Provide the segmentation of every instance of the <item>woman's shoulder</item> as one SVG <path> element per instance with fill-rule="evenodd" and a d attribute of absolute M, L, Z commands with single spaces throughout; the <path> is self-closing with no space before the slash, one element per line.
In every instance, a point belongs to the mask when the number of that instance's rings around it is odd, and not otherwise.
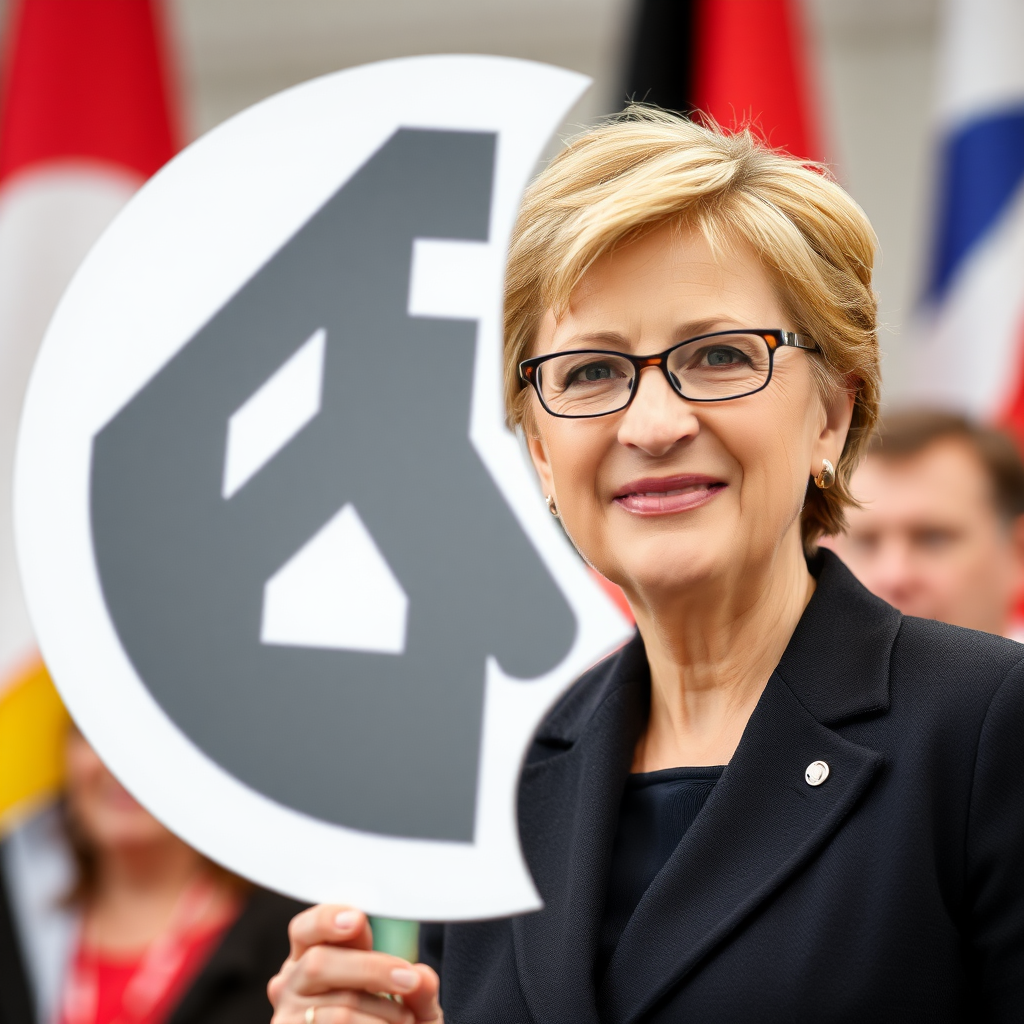
<path fill-rule="evenodd" d="M 289 947 L 288 926 L 291 919 L 307 906 L 282 895 L 254 886 L 246 887 L 238 914 L 231 926 L 227 929 L 209 965 L 215 974 L 221 968 L 233 972 L 243 967 L 261 976 L 270 968 L 266 981 L 287 955 Z"/>
<path fill-rule="evenodd" d="M 270 1021 L 271 1009 L 266 996 L 266 986 L 289 952 L 288 922 L 304 905 L 280 895 L 255 887 L 245 889 L 239 914 L 192 982 L 169 1018 L 166 1024 L 257 1024 Z"/>
<path fill-rule="evenodd" d="M 288 926 L 292 918 L 305 909 L 308 905 L 268 890 L 253 886 L 248 892 L 235 926 L 235 940 L 254 958 L 273 963 L 282 951 L 287 955 L 289 945 Z"/>
<path fill-rule="evenodd" d="M 536 732 L 527 759 L 527 763 L 543 760 L 555 753 L 570 748 L 584 728 L 596 718 L 611 711 L 615 713 L 623 703 L 635 704 L 639 698 L 646 698 L 649 672 L 643 641 L 637 631 L 631 640 L 608 655 L 577 678 L 548 711 Z"/>
<path fill-rule="evenodd" d="M 779 672 L 814 716 L 827 724 L 887 710 L 897 716 L 908 715 L 908 726 L 985 714 L 995 694 L 1004 686 L 1011 692 L 1024 686 L 1024 645 L 1012 640 L 932 620 L 906 616 L 864 588 L 832 552 L 822 551 L 811 568 L 817 570 L 818 587 L 780 664 Z"/>
<path fill-rule="evenodd" d="M 1024 724 L 1024 645 L 1010 639 L 929 620 L 904 616 L 891 651 L 889 713 L 900 733 L 914 747 L 916 738 L 931 737 L 927 745 L 940 747 L 954 760 L 958 749 L 973 762 L 989 757 L 1014 756 Z"/>
<path fill-rule="evenodd" d="M 937 621 L 904 616 L 895 639 L 891 659 L 891 674 L 894 681 L 917 682 L 936 695 L 947 693 L 956 695 L 966 691 L 979 696 L 992 696 L 1003 684 L 1015 685 L 1014 678 L 1024 680 L 1024 645 L 1014 640 Z"/>

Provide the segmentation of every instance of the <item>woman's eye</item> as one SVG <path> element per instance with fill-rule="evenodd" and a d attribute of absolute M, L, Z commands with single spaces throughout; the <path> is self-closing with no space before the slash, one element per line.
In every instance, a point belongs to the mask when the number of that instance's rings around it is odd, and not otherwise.
<path fill-rule="evenodd" d="M 614 366 L 608 363 L 589 363 L 569 371 L 566 384 L 583 383 L 592 383 L 612 380 L 620 375 Z"/>
<path fill-rule="evenodd" d="M 714 366 L 732 366 L 746 362 L 747 360 L 743 353 L 732 347 L 717 347 L 706 350 L 704 357 L 707 365 Z"/>

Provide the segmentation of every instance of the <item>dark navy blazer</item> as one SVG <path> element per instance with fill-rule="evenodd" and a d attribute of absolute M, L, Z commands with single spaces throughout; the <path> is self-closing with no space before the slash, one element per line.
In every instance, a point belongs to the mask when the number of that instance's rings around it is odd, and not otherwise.
<path fill-rule="evenodd" d="M 639 637 L 581 678 L 545 720 L 530 749 L 521 781 L 519 815 L 523 849 L 545 904 L 543 911 L 510 919 L 424 928 L 423 955 L 439 969 L 446 1024 L 579 1024 L 649 1022 L 895 1022 L 1024 1021 L 1024 646 L 988 635 L 904 616 L 863 589 L 835 556 L 823 551 L 811 563 L 818 587 L 753 713 L 736 752 L 703 809 L 638 905 L 603 976 L 594 976 L 596 946 L 621 794 L 649 703 L 649 671 Z M 808 786 L 804 770 L 819 759 L 831 770 L 821 786 Z"/>

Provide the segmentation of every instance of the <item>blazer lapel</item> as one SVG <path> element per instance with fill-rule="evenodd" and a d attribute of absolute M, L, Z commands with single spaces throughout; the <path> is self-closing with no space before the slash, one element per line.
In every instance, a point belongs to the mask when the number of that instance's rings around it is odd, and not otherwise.
<path fill-rule="evenodd" d="M 832 554 L 823 552 L 811 569 L 818 569 L 819 587 L 747 725 L 740 744 L 700 814 L 644 896 L 623 933 L 598 992 L 603 1021 L 631 1024 L 646 1012 L 826 844 L 869 787 L 883 760 L 878 752 L 848 741 L 827 726 L 855 715 L 884 711 L 888 705 L 888 661 L 901 618 L 898 612 L 866 593 Z M 816 787 L 805 782 L 805 770 L 818 759 L 829 765 L 828 779 Z"/>
<path fill-rule="evenodd" d="M 639 904 L 623 934 L 604 979 L 600 995 L 603 1019 L 621 1024 L 634 1022 L 824 845 L 866 789 L 883 758 L 875 751 L 850 743 L 812 718 L 777 675 L 773 675 L 752 717 L 740 745 L 702 811 Z M 807 784 L 803 775 L 809 764 L 820 759 L 829 765 L 828 779 L 816 788 Z"/>
<path fill-rule="evenodd" d="M 557 711 L 543 728 L 533 748 L 548 756 L 525 766 L 520 786 L 520 831 L 524 853 L 545 904 L 543 910 L 513 920 L 516 959 L 522 990 L 536 1021 L 572 1021 L 576 1024 L 598 1024 L 593 975 L 597 940 L 622 792 L 631 766 L 635 743 L 646 719 L 649 694 L 649 674 L 642 642 L 637 638 L 609 661 L 609 678 L 584 716 L 576 707 L 563 726 Z"/>

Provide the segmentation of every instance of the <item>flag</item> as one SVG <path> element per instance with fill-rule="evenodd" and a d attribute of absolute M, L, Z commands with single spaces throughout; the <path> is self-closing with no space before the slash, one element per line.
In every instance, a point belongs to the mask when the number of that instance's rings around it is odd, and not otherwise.
<path fill-rule="evenodd" d="M 624 99 L 650 103 L 687 114 L 708 115 L 726 131 L 748 128 L 773 147 L 812 161 L 823 157 L 813 92 L 809 84 L 809 57 L 805 41 L 802 4 L 797 0 L 640 0 L 636 3 L 632 44 L 628 55 Z M 620 590 L 602 578 L 601 584 L 626 614 L 631 614 Z"/>
<path fill-rule="evenodd" d="M 914 349 L 908 392 L 916 401 L 951 406 L 977 418 L 1008 427 L 1024 445 L 1024 58 L 1024 4 L 1019 0 L 946 0 L 938 98 L 936 202 L 930 264 L 921 319 L 922 337 Z"/>
<path fill-rule="evenodd" d="M 637 6 L 633 42 L 626 79 L 626 97 L 686 113 L 702 112 L 728 131 L 748 126 L 770 145 L 811 161 L 824 157 L 803 21 L 803 5 L 797 0 L 640 0 Z"/>
<path fill-rule="evenodd" d="M 59 746 L 53 738 L 64 723 L 64 712 L 37 655 L 17 576 L 11 517 L 11 482 L 16 431 L 28 375 L 43 334 L 58 299 L 87 250 L 139 185 L 173 155 L 179 135 L 169 98 L 167 56 L 160 15 L 152 0 L 14 0 L 8 7 L 0 88 L 0 774 L 0 824 L 20 809 L 27 809 L 59 784 Z"/>

